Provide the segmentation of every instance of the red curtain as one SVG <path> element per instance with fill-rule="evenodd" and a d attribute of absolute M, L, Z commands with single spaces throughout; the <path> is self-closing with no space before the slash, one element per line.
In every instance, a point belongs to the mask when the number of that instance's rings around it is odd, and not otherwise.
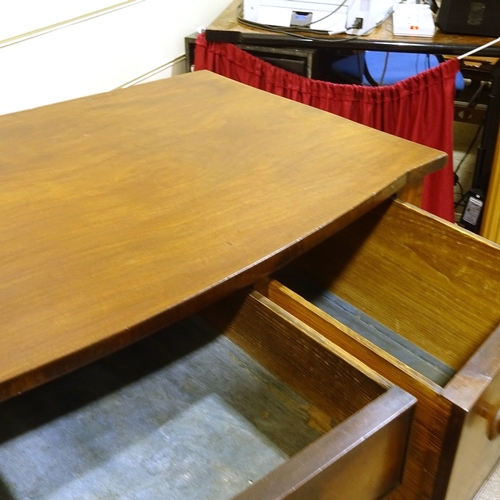
<path fill-rule="evenodd" d="M 452 161 L 455 78 L 459 68 L 459 60 L 452 59 L 422 73 L 390 86 L 372 87 L 357 85 L 337 84 L 306 78 L 276 67 L 230 44 L 220 43 L 208 43 L 203 34 L 198 37 L 195 52 L 195 70 L 206 69 L 248 85 L 327 111 L 391 134 L 446 152 L 450 156 L 446 168 L 425 177 L 422 208 L 447 220 L 454 222 L 453 186 L 454 182 Z"/>

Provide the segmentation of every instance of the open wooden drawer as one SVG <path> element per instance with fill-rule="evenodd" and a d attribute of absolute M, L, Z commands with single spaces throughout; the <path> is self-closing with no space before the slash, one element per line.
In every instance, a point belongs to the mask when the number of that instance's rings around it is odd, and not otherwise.
<path fill-rule="evenodd" d="M 398 386 L 416 396 L 418 400 L 409 452 L 408 467 L 402 487 L 394 492 L 392 498 L 426 498 L 455 500 L 472 498 L 500 456 L 500 331 L 497 327 L 500 321 L 500 247 L 396 200 L 382 205 L 309 252 L 259 288 L 271 300 L 352 354 Z"/>
<path fill-rule="evenodd" d="M 3 487 L 16 500 L 35 492 L 42 498 L 102 498 L 103 493 L 115 498 L 170 498 L 255 499 L 378 499 L 400 483 L 416 399 L 390 383 L 257 292 L 242 292 L 107 358 L 4 403 L 0 417 L 0 458 Z"/>

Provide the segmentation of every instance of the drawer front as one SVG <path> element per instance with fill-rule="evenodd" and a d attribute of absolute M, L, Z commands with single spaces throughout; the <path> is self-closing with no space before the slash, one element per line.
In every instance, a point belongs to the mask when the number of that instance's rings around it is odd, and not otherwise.
<path fill-rule="evenodd" d="M 493 333 L 470 360 L 445 388 L 443 396 L 453 403 L 452 415 L 449 422 L 440 473 L 435 498 L 446 498 L 446 500 L 463 500 L 472 498 L 478 490 L 500 458 L 500 326 Z"/>
<path fill-rule="evenodd" d="M 292 264 L 261 290 L 269 298 L 346 350 L 396 385 L 418 398 L 414 430 L 409 449 L 409 460 L 403 486 L 391 496 L 403 500 L 424 498 L 471 499 L 500 455 L 500 449 L 495 439 L 487 439 L 487 426 L 496 425 L 497 410 L 500 405 L 496 379 L 499 348 L 488 346 L 496 344 L 494 330 L 500 318 L 500 247 L 400 202 L 394 201 L 374 210 Z M 295 287 L 296 272 L 307 281 L 307 285 Z M 477 464 L 471 470 L 472 456 L 476 456 Z"/>
<path fill-rule="evenodd" d="M 324 500 L 329 499 L 344 500 L 379 499 L 399 485 L 402 477 L 407 446 L 408 435 L 413 413 L 408 405 L 412 405 L 407 393 L 398 388 L 391 388 L 387 393 L 327 434 L 324 439 L 318 440 L 254 486 L 237 497 L 238 500 L 291 499 L 296 500 Z"/>
<path fill-rule="evenodd" d="M 378 499 L 400 484 L 404 466 L 415 398 L 385 380 L 338 347 L 257 292 L 242 298 L 234 296 L 205 311 L 202 316 L 248 352 L 264 366 L 297 389 L 326 412 L 334 414 L 336 420 L 344 419 L 324 436 L 293 457 L 285 464 L 238 497 L 240 500 L 285 498 L 298 499 Z M 383 390 L 370 401 L 374 383 Z M 360 393 L 363 406 L 359 406 Z"/>

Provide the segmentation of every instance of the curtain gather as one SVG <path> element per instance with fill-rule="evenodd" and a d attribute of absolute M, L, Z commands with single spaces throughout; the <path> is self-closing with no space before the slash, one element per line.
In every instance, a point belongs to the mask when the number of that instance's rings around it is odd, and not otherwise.
<path fill-rule="evenodd" d="M 459 60 L 452 59 L 417 75 L 392 85 L 377 87 L 331 83 L 307 78 L 276 67 L 230 44 L 222 43 L 208 43 L 203 34 L 198 37 L 195 50 L 195 70 L 206 69 L 240 82 L 338 115 L 391 134 L 446 152 L 449 158 L 447 165 L 439 171 L 428 175 L 424 182 L 422 208 L 449 221 L 454 221 L 453 187 L 454 181 L 452 161 L 453 155 L 453 130 L 455 78 L 459 68 Z"/>

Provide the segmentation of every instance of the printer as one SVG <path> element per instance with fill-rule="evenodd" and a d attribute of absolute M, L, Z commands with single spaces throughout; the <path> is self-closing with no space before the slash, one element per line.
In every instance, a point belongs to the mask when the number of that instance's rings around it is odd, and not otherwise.
<path fill-rule="evenodd" d="M 369 32 L 391 14 L 394 6 L 400 0 L 251 0 L 243 0 L 243 19 L 250 22 L 278 27 L 317 30 L 324 31 L 331 34 L 338 33 L 346 33 L 359 36 Z"/>

